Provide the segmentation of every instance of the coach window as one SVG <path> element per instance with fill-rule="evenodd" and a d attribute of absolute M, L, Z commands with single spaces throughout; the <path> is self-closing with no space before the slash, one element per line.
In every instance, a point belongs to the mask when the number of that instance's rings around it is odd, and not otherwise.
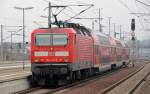
<path fill-rule="evenodd" d="M 109 43 L 108 37 L 100 36 L 99 35 L 100 42 L 105 45 Z"/>
<path fill-rule="evenodd" d="M 76 38 L 76 34 L 74 37 L 74 43 L 75 45 L 77 41 Z"/>
<path fill-rule="evenodd" d="M 122 47 L 122 46 L 121 42 L 117 41 L 116 42 L 118 47 Z"/>
<path fill-rule="evenodd" d="M 99 54 L 99 45 L 95 45 L 95 53 L 98 54 Z"/>
<path fill-rule="evenodd" d="M 110 48 L 110 54 L 113 54 L 114 50 L 113 49 L 115 48 L 111 47 Z"/>

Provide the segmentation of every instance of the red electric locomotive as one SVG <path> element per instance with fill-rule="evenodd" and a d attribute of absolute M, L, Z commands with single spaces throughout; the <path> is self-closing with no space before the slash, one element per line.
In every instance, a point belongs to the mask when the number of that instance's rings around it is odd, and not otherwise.
<path fill-rule="evenodd" d="M 100 33 L 96 34 L 89 29 L 88 29 L 83 26 L 78 25 L 71 23 L 67 23 L 67 25 L 63 24 L 61 28 L 60 24 L 58 28 L 37 29 L 32 32 L 31 39 L 31 63 L 33 79 L 37 82 L 42 82 L 42 84 L 44 84 L 48 82 L 53 82 L 55 83 L 59 81 L 59 82 L 66 81 L 70 81 L 83 78 L 83 77 L 87 77 L 97 72 L 104 71 L 121 65 L 125 63 L 127 61 L 120 61 L 123 60 L 129 60 L 128 56 L 129 54 L 126 47 L 121 44 L 121 42 L 104 34 Z"/>

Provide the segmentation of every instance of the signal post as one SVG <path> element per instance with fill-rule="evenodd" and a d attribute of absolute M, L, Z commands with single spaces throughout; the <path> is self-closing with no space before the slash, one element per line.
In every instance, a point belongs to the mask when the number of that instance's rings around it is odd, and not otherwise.
<path fill-rule="evenodd" d="M 136 45 L 135 34 L 134 30 L 135 32 L 135 19 L 132 19 L 131 22 L 131 30 L 132 30 L 131 34 L 132 46 L 131 59 L 132 66 L 134 67 L 135 60 L 136 54 Z"/>

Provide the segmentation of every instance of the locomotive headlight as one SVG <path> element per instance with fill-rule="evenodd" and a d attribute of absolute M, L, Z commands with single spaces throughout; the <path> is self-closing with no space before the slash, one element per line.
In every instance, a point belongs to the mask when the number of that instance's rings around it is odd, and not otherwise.
<path fill-rule="evenodd" d="M 38 62 L 40 60 L 36 58 L 35 58 L 34 62 Z"/>
<path fill-rule="evenodd" d="M 69 56 L 69 52 L 67 51 L 56 51 L 55 54 L 55 56 Z"/>
<path fill-rule="evenodd" d="M 46 51 L 35 51 L 34 54 L 34 56 L 48 56 L 48 52 Z"/>
<path fill-rule="evenodd" d="M 67 62 L 68 62 L 68 58 L 64 58 L 64 61 Z"/>

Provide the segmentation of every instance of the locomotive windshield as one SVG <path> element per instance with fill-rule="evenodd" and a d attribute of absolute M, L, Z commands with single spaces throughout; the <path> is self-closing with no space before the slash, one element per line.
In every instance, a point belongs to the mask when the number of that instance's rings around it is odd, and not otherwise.
<path fill-rule="evenodd" d="M 39 46 L 53 46 L 51 45 L 56 46 L 59 45 L 57 46 L 62 45 L 67 45 L 67 35 L 65 34 L 37 34 L 35 40 L 36 45 Z"/>

